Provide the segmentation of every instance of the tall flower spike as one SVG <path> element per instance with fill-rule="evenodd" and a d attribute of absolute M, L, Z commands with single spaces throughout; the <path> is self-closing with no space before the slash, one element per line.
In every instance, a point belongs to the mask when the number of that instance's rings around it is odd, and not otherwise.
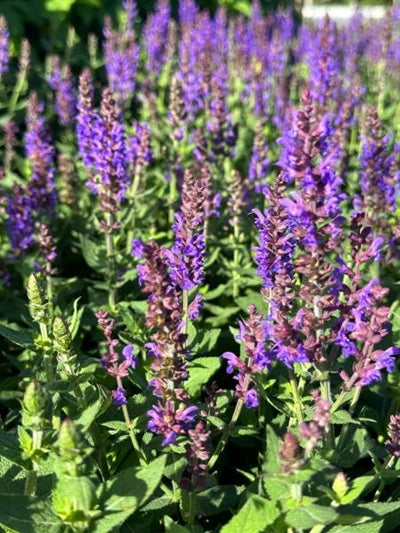
<path fill-rule="evenodd" d="M 98 190 L 99 197 L 101 201 L 100 207 L 103 212 L 108 213 L 114 213 L 117 211 L 119 202 L 123 200 L 129 183 L 129 178 L 127 170 L 128 161 L 126 148 L 125 133 L 121 118 L 111 92 L 107 89 L 103 91 L 101 106 L 101 121 L 99 125 L 100 132 L 97 158 L 97 169 L 101 178 L 101 183 Z"/>
<path fill-rule="evenodd" d="M 30 96 L 27 109 L 27 130 L 25 136 L 25 149 L 26 155 L 31 164 L 32 170 L 32 176 L 28 185 L 28 189 L 32 204 L 32 208 L 40 215 L 46 213 L 53 214 L 57 199 L 54 180 L 55 169 L 54 166 L 54 158 L 55 152 L 50 140 L 48 129 L 43 115 L 44 111 L 43 103 L 39 101 L 37 94 L 33 92 Z"/>
<path fill-rule="evenodd" d="M 55 109 L 60 121 L 63 126 L 71 126 L 74 121 L 76 113 L 76 101 L 75 88 L 70 67 L 68 65 L 63 68 L 61 66 L 61 61 L 59 56 L 55 56 L 52 58 L 51 71 L 49 78 L 49 84 L 53 91 L 55 91 Z"/>
<path fill-rule="evenodd" d="M 204 222 L 205 218 L 204 207 L 204 183 L 194 175 L 191 170 L 186 169 L 184 173 L 184 179 L 182 189 L 182 198 L 180 211 L 175 216 L 175 221 L 173 228 L 175 235 L 175 241 L 171 250 L 166 252 L 170 269 L 170 275 L 173 282 L 184 290 L 189 290 L 201 284 L 204 274 L 205 241 L 204 240 Z"/>
<path fill-rule="evenodd" d="M 119 31 L 112 29 L 111 19 L 108 16 L 105 21 L 104 32 L 105 39 L 104 44 L 105 65 L 110 88 L 115 94 L 118 101 L 121 105 L 130 100 L 134 94 L 139 56 L 139 46 L 136 41 L 134 26 L 137 11 L 136 4 L 133 0 L 125 0 L 124 4 L 126 21 L 124 27 Z"/>
<path fill-rule="evenodd" d="M 361 206 L 366 215 L 366 221 L 374 230 L 378 234 L 391 234 L 387 214 L 393 214 L 396 208 L 396 201 L 399 190 L 399 183 L 398 168 L 400 160 L 399 155 L 395 150 L 390 152 L 390 145 L 391 135 L 383 133 L 382 124 L 378 117 L 376 109 L 372 108 L 368 110 L 364 128 L 364 133 L 361 138 L 362 143 L 360 156 L 361 178 L 360 182 L 362 195 Z"/>
<path fill-rule="evenodd" d="M 95 168 L 97 157 L 97 152 L 94 147 L 98 137 L 99 125 L 99 117 L 93 106 L 93 83 L 91 71 L 86 67 L 79 78 L 79 95 L 77 105 L 78 113 L 77 115 L 76 130 L 79 152 L 84 164 L 89 170 Z"/>
<path fill-rule="evenodd" d="M 10 240 L 12 249 L 12 256 L 17 256 L 29 249 L 34 243 L 34 223 L 32 215 L 32 209 L 31 200 L 24 189 L 19 184 L 14 184 L 6 208 L 7 217 L 6 226 Z"/>
<path fill-rule="evenodd" d="M 148 18 L 144 27 L 144 41 L 147 53 L 146 69 L 148 74 L 153 77 L 157 77 L 159 74 L 166 59 L 166 44 L 168 40 L 168 34 L 170 22 L 170 4 L 169 0 L 159 0 L 156 4 L 155 11 Z"/>
<path fill-rule="evenodd" d="M 170 277 L 166 257 L 166 249 L 151 242 L 146 244 L 136 245 L 135 249 L 144 257 L 146 263 L 138 265 L 139 279 L 143 291 L 149 293 L 146 325 L 153 330 L 149 342 L 146 346 L 154 358 L 151 367 L 154 377 L 150 382 L 154 395 L 160 400 L 148 413 L 150 420 L 148 425 L 149 429 L 163 436 L 163 446 L 173 443 L 178 435 L 185 434 L 193 422 L 197 408 L 193 406 L 187 407 L 188 395 L 183 385 L 188 376 L 185 363 L 185 358 L 187 354 L 186 341 L 186 336 L 183 332 L 182 309 L 182 292 L 175 286 Z"/>
<path fill-rule="evenodd" d="M 250 162 L 248 175 L 250 183 L 255 188 L 256 192 L 261 192 L 263 183 L 265 183 L 268 173 L 270 162 L 267 155 L 268 148 L 263 130 L 263 126 L 261 121 L 258 121 L 256 125 L 255 134 Z"/>
<path fill-rule="evenodd" d="M 10 35 L 8 29 L 7 22 L 4 16 L 0 14 L 0 80 L 4 74 L 8 71 L 9 65 L 9 41 Z"/>
<path fill-rule="evenodd" d="M 93 109 L 92 102 L 92 89 L 89 72 L 85 71 L 81 76 L 80 85 L 79 113 L 77 119 L 77 128 L 78 142 L 83 161 L 89 171 L 89 179 L 86 185 L 101 199 L 100 209 L 105 213 L 115 214 L 118 210 L 119 204 L 124 198 L 129 183 L 128 166 L 128 156 L 126 147 L 125 132 L 117 106 L 109 89 L 103 90 L 100 113 Z M 113 228 L 107 228 L 108 232 Z"/>
<path fill-rule="evenodd" d="M 56 271 L 53 266 L 57 256 L 56 247 L 53 240 L 49 227 L 43 223 L 39 223 L 38 235 L 39 253 L 41 258 L 42 264 L 40 268 L 41 273 L 46 276 L 50 276 L 55 275 Z"/>

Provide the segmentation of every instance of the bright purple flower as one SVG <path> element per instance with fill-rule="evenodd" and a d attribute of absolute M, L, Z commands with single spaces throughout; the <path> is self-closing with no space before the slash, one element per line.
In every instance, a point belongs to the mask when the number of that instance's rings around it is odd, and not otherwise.
<path fill-rule="evenodd" d="M 131 243 L 131 254 L 138 259 L 142 259 L 145 249 L 145 244 L 139 239 L 133 239 Z"/>
<path fill-rule="evenodd" d="M 119 386 L 116 390 L 112 390 L 111 392 L 113 404 L 116 406 L 122 406 L 127 404 L 126 394 L 124 389 L 120 387 Z"/>
<path fill-rule="evenodd" d="M 247 365 L 232 352 L 225 352 L 220 356 L 225 359 L 226 359 L 228 363 L 226 371 L 227 373 L 232 374 L 236 368 L 240 371 L 244 371 Z"/>
<path fill-rule="evenodd" d="M 199 315 L 203 306 L 203 296 L 199 293 L 198 292 L 193 300 L 189 305 L 188 310 L 188 317 L 191 321 L 192 320 L 196 319 Z"/>
<path fill-rule="evenodd" d="M 133 349 L 134 351 L 135 347 L 133 344 L 128 344 L 130 345 L 125 346 L 122 352 L 123 357 L 127 366 L 132 368 L 136 368 L 137 361 L 133 354 Z"/>
<path fill-rule="evenodd" d="M 180 408 L 176 409 L 173 401 L 166 401 L 164 406 L 160 402 L 147 412 L 150 419 L 148 423 L 148 428 L 155 433 L 164 437 L 162 443 L 164 446 L 175 443 L 177 436 L 186 433 L 193 423 L 197 412 L 198 408 L 194 406 L 190 406 L 185 408 Z"/>
<path fill-rule="evenodd" d="M 259 406 L 259 400 L 257 392 L 255 389 L 251 389 L 245 393 L 245 404 L 248 409 L 250 409 L 255 408 Z"/>

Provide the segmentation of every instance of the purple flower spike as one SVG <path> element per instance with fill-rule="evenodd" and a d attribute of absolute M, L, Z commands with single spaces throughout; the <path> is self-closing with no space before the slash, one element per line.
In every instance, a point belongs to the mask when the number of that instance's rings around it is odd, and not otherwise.
<path fill-rule="evenodd" d="M 8 71 L 9 65 L 9 40 L 10 36 L 7 25 L 7 21 L 3 15 L 0 15 L 0 80 L 2 76 Z"/>
<path fill-rule="evenodd" d="M 134 28 L 134 21 L 136 17 L 136 3 L 131 0 L 127 0 L 124 4 L 126 15 L 126 21 L 124 27 L 119 31 L 113 29 L 110 17 L 106 18 L 104 30 L 104 49 L 105 65 L 110 88 L 116 96 L 119 103 L 123 104 L 131 99 L 134 93 L 139 56 L 139 46 L 136 40 Z"/>

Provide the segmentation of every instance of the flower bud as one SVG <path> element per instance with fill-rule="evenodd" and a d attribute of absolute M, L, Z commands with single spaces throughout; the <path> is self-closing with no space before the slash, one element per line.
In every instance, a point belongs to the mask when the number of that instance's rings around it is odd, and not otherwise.
<path fill-rule="evenodd" d="M 346 476 L 343 472 L 339 472 L 336 476 L 334 480 L 332 485 L 332 489 L 339 500 L 347 493 L 348 489 L 348 485 L 347 481 Z"/>
<path fill-rule="evenodd" d="M 49 406 L 48 397 L 45 390 L 42 387 L 38 381 L 31 381 L 27 387 L 24 396 L 22 404 L 22 425 L 31 429 L 36 430 L 42 429 L 47 418 L 46 413 L 47 407 Z"/>
<path fill-rule="evenodd" d="M 72 340 L 71 334 L 69 330 L 68 326 L 65 321 L 61 316 L 57 315 L 54 319 L 53 326 L 53 330 L 54 346 L 57 352 L 62 355 L 69 354 L 71 348 Z"/>
<path fill-rule="evenodd" d="M 44 290 L 37 275 L 32 273 L 28 279 L 27 288 L 27 294 L 29 302 L 29 308 L 32 319 L 37 322 L 42 323 L 46 323 L 48 319 L 47 307 L 47 303 L 45 295 Z"/>
<path fill-rule="evenodd" d="M 59 433 L 57 441 L 58 449 L 58 453 L 64 460 L 75 462 L 78 458 L 78 462 L 81 462 L 80 457 L 80 452 L 81 436 L 79 431 L 77 427 L 70 419 L 66 419 L 62 424 Z"/>
<path fill-rule="evenodd" d="M 53 507 L 55 511 L 61 518 L 64 522 L 73 525 L 77 527 L 79 531 L 86 531 L 89 525 L 91 518 L 91 511 L 96 504 L 95 487 L 92 481 L 87 477 L 73 477 L 65 476 L 58 480 L 57 484 L 53 493 Z"/>

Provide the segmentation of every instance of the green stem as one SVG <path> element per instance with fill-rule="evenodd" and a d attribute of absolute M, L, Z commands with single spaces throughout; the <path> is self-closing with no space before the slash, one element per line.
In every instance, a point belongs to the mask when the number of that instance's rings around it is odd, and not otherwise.
<path fill-rule="evenodd" d="M 16 83 L 13 90 L 10 100 L 9 107 L 9 112 L 11 116 L 14 112 L 19 99 L 19 97 L 23 87 L 27 72 L 27 71 L 28 70 L 24 69 L 19 71 Z"/>
<path fill-rule="evenodd" d="M 175 174 L 175 172 L 171 170 L 171 174 L 169 183 L 169 187 L 168 210 L 168 222 L 171 229 L 174 222 L 175 211 L 174 208 L 174 204 L 176 200 L 177 196 L 177 182 Z"/>
<path fill-rule="evenodd" d="M 37 473 L 39 468 L 37 462 L 33 459 L 33 468 L 29 471 L 28 471 L 25 483 L 24 494 L 30 496 L 34 495 L 36 489 L 37 481 Z M 32 448 L 33 452 L 41 448 L 43 432 L 42 431 L 34 430 L 32 432 Z"/>
<path fill-rule="evenodd" d="M 295 374 L 293 369 L 289 369 L 289 380 L 291 388 L 292 395 L 294 403 L 294 409 L 298 423 L 302 423 L 303 421 L 302 406 L 302 402 L 298 390 L 296 378 Z"/>
<path fill-rule="evenodd" d="M 108 264 L 108 303 L 110 308 L 112 312 L 116 310 L 116 291 L 115 286 L 116 276 L 115 255 L 113 235 L 113 217 L 111 213 L 106 213 L 106 248 Z"/>
<path fill-rule="evenodd" d="M 381 468 L 375 475 L 373 480 L 370 482 L 376 481 L 376 478 L 381 477 L 384 471 L 385 470 L 392 467 L 395 463 L 397 459 L 397 457 L 390 455 L 386 458 L 386 459 Z M 385 482 L 382 478 L 381 481 L 375 493 L 373 500 L 373 502 L 378 502 L 385 486 Z"/>
<path fill-rule="evenodd" d="M 329 374 L 327 371 L 325 376 L 321 383 L 321 394 L 323 398 L 332 404 L 331 390 L 331 386 L 329 378 Z M 329 422 L 327 430 L 327 438 L 326 436 L 327 444 L 329 449 L 334 449 L 334 433 L 332 424 Z"/>
<path fill-rule="evenodd" d="M 142 465 L 147 464 L 147 459 L 140 447 L 135 434 L 133 430 L 128 410 L 126 405 L 122 405 L 122 411 L 124 419 L 130 438 L 132 445 L 138 456 L 139 460 Z M 118 388 L 123 389 L 122 379 L 118 376 L 116 379 Z"/>
<path fill-rule="evenodd" d="M 46 373 L 47 383 L 52 382 L 54 378 L 53 365 L 52 366 L 51 352 L 49 353 L 47 346 L 50 340 L 49 338 L 46 324 L 42 323 L 39 323 L 41 338 L 42 341 L 45 346 L 44 353 L 44 357 Z"/>
<path fill-rule="evenodd" d="M 244 405 L 244 401 L 243 398 L 239 398 L 237 402 L 229 424 L 225 428 L 215 450 L 208 463 L 208 470 L 212 469 L 218 459 L 220 454 L 224 448 L 228 440 L 230 433 L 235 425 L 239 417 L 241 412 Z M 243 385 L 243 392 L 246 392 L 250 383 L 250 376 L 246 375 Z"/>
<path fill-rule="evenodd" d="M 46 285 L 48 304 L 48 309 L 50 317 L 50 323 L 52 322 L 53 312 L 53 287 L 51 273 L 52 268 L 51 263 L 46 263 Z"/>
<path fill-rule="evenodd" d="M 233 297 L 235 300 L 239 296 L 240 280 L 240 275 L 238 271 L 240 264 L 240 251 L 239 247 L 240 233 L 239 221 L 238 219 L 234 225 L 233 242 L 233 258 L 232 265 Z"/>
<path fill-rule="evenodd" d="M 137 193 L 140 181 L 140 172 L 138 172 L 136 171 L 134 175 L 134 179 L 131 187 L 129 192 L 129 196 L 134 200 Z"/>

